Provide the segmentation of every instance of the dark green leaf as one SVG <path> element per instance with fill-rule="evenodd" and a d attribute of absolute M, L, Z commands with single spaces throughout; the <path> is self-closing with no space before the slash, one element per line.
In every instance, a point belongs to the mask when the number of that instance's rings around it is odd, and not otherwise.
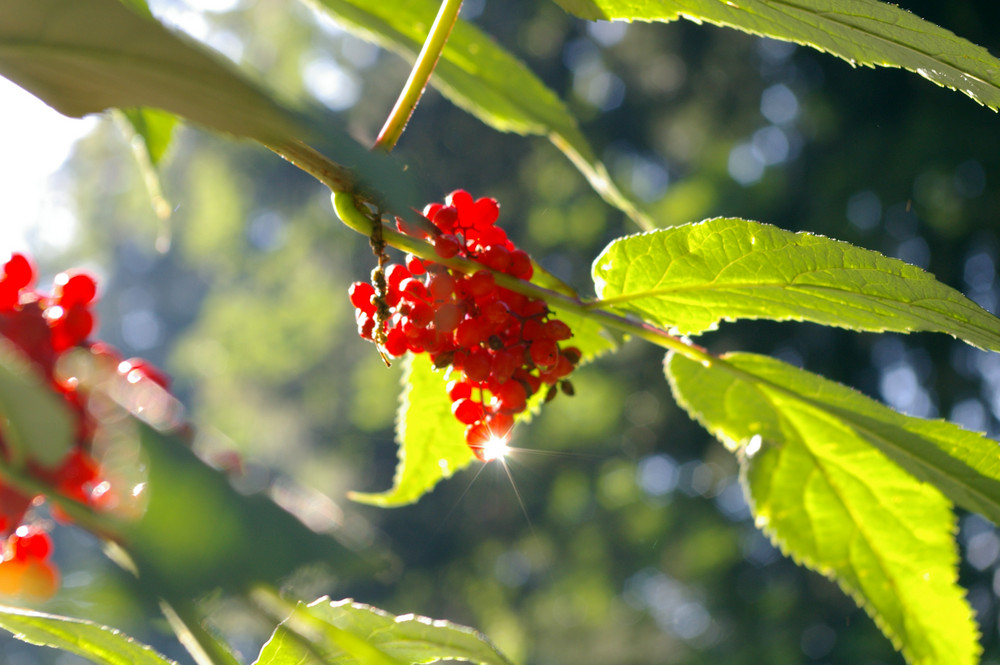
<path fill-rule="evenodd" d="M 300 664 L 331 665 L 382 665 L 386 663 L 431 663 L 441 661 L 460 661 L 488 665 L 511 665 L 509 661 L 481 634 L 472 629 L 445 621 L 412 615 L 395 616 L 373 607 L 348 600 L 332 602 L 325 598 L 308 605 L 300 605 L 289 619 L 278 627 L 271 639 L 263 648 L 255 665 L 296 665 Z"/>
<path fill-rule="evenodd" d="M 224 475 L 206 465 L 179 439 L 161 434 L 149 427 L 140 426 L 138 430 L 144 464 L 149 473 L 139 499 L 146 501 L 141 516 L 134 520 L 123 520 L 115 530 L 115 539 L 132 558 L 140 574 L 140 582 L 147 584 L 160 596 L 183 599 L 198 596 L 214 589 L 245 590 L 258 582 L 277 583 L 302 565 L 322 562 L 338 575 L 371 573 L 382 564 L 377 552 L 360 553 L 338 542 L 335 531 L 320 533 L 313 531 L 264 495 L 243 495 L 235 490 Z"/>
<path fill-rule="evenodd" d="M 500 131 L 546 136 L 568 157 L 606 201 L 622 210 L 643 228 L 652 228 L 652 223 L 633 201 L 624 195 L 613 182 L 604 165 L 593 152 L 565 104 L 521 62 L 474 26 L 460 19 L 455 26 L 430 82 L 454 103 Z M 328 11 L 347 28 L 372 41 L 412 60 L 420 50 L 440 4 L 435 0 L 309 0 Z"/>
<path fill-rule="evenodd" d="M 873 0 L 740 0 L 736 2 L 707 0 L 554 0 L 568 11 L 587 19 L 673 21 L 679 18 L 739 29 L 751 33 L 806 45 L 842 58 L 853 65 L 899 67 L 915 72 L 939 85 L 962 92 L 978 102 L 996 110 L 1000 107 L 1000 62 L 986 50 L 897 6 Z"/>
<path fill-rule="evenodd" d="M 738 219 L 721 218 L 621 238 L 611 243 L 593 263 L 593 276 L 598 296 L 609 306 L 634 313 L 681 334 L 696 334 L 715 328 L 720 321 L 741 319 L 802 320 L 863 331 L 945 332 L 981 348 L 1000 351 L 1000 320 L 918 267 L 839 241 L 806 233 L 793 233 L 772 226 Z"/>
<path fill-rule="evenodd" d="M 955 523 L 947 497 L 966 504 L 987 502 L 995 519 L 998 509 L 997 443 L 945 423 L 903 416 L 845 387 L 767 357 L 734 353 L 714 362 L 699 362 L 671 353 L 666 368 L 677 402 L 739 456 L 743 482 L 758 523 L 788 555 L 834 579 L 863 606 L 910 662 L 931 665 L 972 665 L 978 658 L 977 629 L 962 589 L 957 585 L 957 549 L 954 539 Z M 937 451 L 929 456 L 940 468 L 927 466 L 927 451 Z M 920 467 L 919 477 L 934 482 L 921 482 L 909 473 Z M 954 449 L 955 458 L 942 461 Z"/>
<path fill-rule="evenodd" d="M 30 644 L 51 647 L 75 654 L 100 665 L 177 665 L 174 661 L 167 659 L 148 646 L 140 643 L 114 629 L 79 619 L 40 613 L 22 609 L 0 606 L 0 627 L 8 631 L 16 638 Z"/>

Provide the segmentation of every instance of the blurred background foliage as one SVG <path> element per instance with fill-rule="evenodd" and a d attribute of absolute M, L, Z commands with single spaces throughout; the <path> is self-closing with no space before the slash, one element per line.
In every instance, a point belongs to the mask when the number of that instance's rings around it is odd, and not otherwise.
<path fill-rule="evenodd" d="M 242 485 L 252 490 L 284 478 L 333 498 L 357 532 L 387 548 L 399 559 L 394 573 L 380 579 L 297 579 L 300 594 L 351 596 L 394 613 L 416 612 L 482 629 L 518 664 L 599 664 L 902 663 L 868 618 L 830 582 L 787 561 L 753 526 L 730 455 L 672 404 L 658 350 L 638 341 L 578 372 L 575 398 L 558 397 L 532 425 L 518 430 L 508 472 L 496 464 L 464 471 L 413 506 L 389 511 L 351 504 L 344 493 L 389 488 L 396 461 L 393 426 L 400 379 L 357 334 L 345 289 L 375 266 L 366 240 L 338 225 L 322 186 L 266 150 L 186 127 L 177 132 L 161 171 L 171 208 L 169 250 L 157 251 L 162 231 L 120 128 L 109 117 L 78 143 L 59 180 L 72 195 L 75 222 L 72 242 L 39 251 L 44 268 L 84 265 L 102 275 L 101 338 L 168 369 L 199 430 L 195 446 L 209 458 L 236 450 L 243 458 Z M 902 71 L 859 69 L 804 48 L 697 24 L 588 24 L 565 15 L 553 2 L 467 0 L 462 13 L 519 56 L 569 104 L 618 182 L 645 203 L 661 226 L 734 215 L 835 237 L 921 265 L 995 313 L 1000 221 L 1000 117 L 965 98 Z M 567 161 L 546 141 L 495 133 L 429 90 L 396 151 L 425 181 L 430 202 L 459 187 L 502 202 L 501 224 L 547 268 L 589 295 L 589 262 L 610 239 L 638 230 L 599 199 Z M 349 35 L 301 3 L 273 0 L 153 0 L 155 14 L 217 49 L 287 97 L 319 99 L 362 143 L 371 144 L 409 70 L 405 62 Z M 1000 359 L 941 336 L 860 335 L 806 324 L 739 323 L 705 336 L 712 351 L 740 349 L 769 353 L 860 389 L 909 414 L 953 419 L 972 429 L 1000 433 Z M 57 536 L 66 589 L 44 609 L 101 620 L 151 640 L 179 659 L 119 572 L 103 561 L 92 537 L 64 528 Z M 963 580 L 984 632 L 985 662 L 999 663 L 1000 537 L 995 527 L 977 516 L 959 515 Z M 907 0 L 902 6 L 998 53 L 1000 5 L 984 0 Z M 228 598 L 210 598 L 219 628 L 251 661 L 269 629 Z M 73 662 L 6 640 L 0 646 L 4 663 Z"/>

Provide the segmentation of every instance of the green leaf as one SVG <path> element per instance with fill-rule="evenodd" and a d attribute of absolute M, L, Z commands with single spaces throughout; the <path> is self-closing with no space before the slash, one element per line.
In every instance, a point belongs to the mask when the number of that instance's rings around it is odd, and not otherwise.
<path fill-rule="evenodd" d="M 994 110 L 1000 108 L 1000 62 L 985 49 L 894 5 L 872 0 L 741 0 L 734 2 L 710 0 L 554 0 L 567 11 L 587 19 L 669 21 L 685 18 L 698 23 L 703 22 L 809 46 L 844 59 L 852 65 L 898 67 L 915 72 L 937 84 L 963 93 Z"/>
<path fill-rule="evenodd" d="M 139 140 L 148 158 L 148 163 L 154 167 L 159 165 L 169 147 L 173 132 L 178 120 L 175 115 L 156 109 L 140 108 L 138 109 L 124 109 L 122 113 Z"/>
<path fill-rule="evenodd" d="M 443 370 L 435 370 L 429 358 L 423 354 L 416 356 L 408 354 L 404 361 L 405 369 L 402 381 L 404 388 L 397 420 L 398 462 L 392 489 L 381 493 L 350 492 L 349 497 L 356 501 L 381 507 L 397 507 L 413 503 L 432 489 L 440 480 L 449 478 L 456 472 L 466 467 L 475 459 L 464 438 L 464 426 L 453 417 Z M 581 350 L 581 365 L 617 347 L 617 343 L 599 324 L 588 318 L 553 307 L 553 316 L 570 326 L 574 336 L 563 344 L 564 348 L 574 346 Z M 544 388 L 529 399 L 528 409 L 517 416 L 517 423 L 527 423 L 540 408 L 545 396 Z"/>
<path fill-rule="evenodd" d="M 140 643 L 114 629 L 84 620 L 41 613 L 12 607 L 0 606 L 0 627 L 10 632 L 15 638 L 30 644 L 55 648 L 80 656 L 100 665 L 176 665 L 175 661 L 169 660 L 148 646 Z"/>
<path fill-rule="evenodd" d="M 332 528 L 321 533 L 311 529 L 263 494 L 245 495 L 234 490 L 226 476 L 203 463 L 181 439 L 163 434 L 141 424 L 135 434 L 141 444 L 142 464 L 149 472 L 138 498 L 145 503 L 137 519 L 121 519 L 114 528 L 115 540 L 128 554 L 139 573 L 139 581 L 163 598 L 189 600 L 217 588 L 229 591 L 244 591 L 258 583 L 276 584 L 304 564 L 323 563 L 339 576 L 374 573 L 382 563 L 379 553 L 370 550 L 362 553 L 337 541 L 338 532 Z"/>
<path fill-rule="evenodd" d="M 169 30 L 156 21 L 125 6 L 120 0 L 4 0 L 0 34 L 0 74 L 28 90 L 63 114 L 77 117 L 111 108 L 158 108 L 214 130 L 257 140 L 269 146 L 303 148 L 302 141 L 337 160 L 329 165 L 330 172 L 342 165 L 354 173 L 336 173 L 340 179 L 354 180 L 356 175 L 373 191 L 383 192 L 391 209 L 403 211 L 419 206 L 412 177 L 403 173 L 401 165 L 387 155 L 372 153 L 339 129 L 341 123 L 316 109 L 292 109 L 280 103 L 211 50 Z"/>
<path fill-rule="evenodd" d="M 384 507 L 396 507 L 413 503 L 430 490 L 441 480 L 448 478 L 471 463 L 474 457 L 464 438 L 464 426 L 453 417 L 444 379 L 444 370 L 435 370 L 427 354 L 416 356 L 409 354 L 404 360 L 403 391 L 397 421 L 397 435 L 399 460 L 392 488 L 386 492 L 374 494 L 354 492 L 348 496 L 358 502 Z"/>
<path fill-rule="evenodd" d="M 431 663 L 441 661 L 460 661 L 486 665 L 511 665 L 509 661 L 481 634 L 468 627 L 414 615 L 395 616 L 373 607 L 348 600 L 331 602 L 325 597 L 309 605 L 300 605 L 289 619 L 277 628 L 269 642 L 265 644 L 255 665 L 370 665 L 381 665 L 385 663 Z"/>
<path fill-rule="evenodd" d="M 1000 350 L 1000 320 L 918 267 L 839 241 L 806 233 L 793 233 L 772 226 L 744 220 L 720 218 L 622 238 L 612 242 L 594 262 L 592 271 L 597 294 L 607 306 L 633 313 L 682 334 L 695 334 L 714 329 L 721 320 L 758 319 L 807 321 L 862 331 L 945 332 L 983 349 Z"/>
<path fill-rule="evenodd" d="M 590 148 L 575 119 L 564 103 L 521 62 L 474 26 L 458 19 L 431 79 L 431 84 L 457 105 L 499 131 L 545 136 L 568 157 L 606 201 L 622 210 L 642 228 L 653 228 L 652 222 L 636 203 L 621 192 L 611 179 L 607 169 Z M 328 11 L 346 28 L 369 40 L 412 60 L 420 50 L 440 4 L 437 0 L 307 0 L 312 4 Z"/>
<path fill-rule="evenodd" d="M 677 402 L 739 456 L 743 481 L 759 527 L 765 530 L 787 555 L 835 580 L 858 601 L 910 662 L 925 665 L 973 665 L 980 651 L 972 613 L 957 582 L 958 555 L 954 539 L 955 525 L 949 501 L 937 488 L 952 496 L 983 485 L 991 486 L 993 511 L 996 515 L 997 444 L 948 424 L 903 416 L 847 388 L 771 358 L 749 354 L 730 354 L 715 362 L 699 362 L 671 353 L 665 367 Z M 940 447 L 944 454 L 952 447 L 963 452 L 934 472 L 933 484 L 919 481 L 897 462 L 901 456 L 920 466 L 922 450 Z M 980 466 L 989 471 L 990 479 L 974 479 Z"/>
<path fill-rule="evenodd" d="M 164 109 L 216 130 L 254 138 L 277 139 L 296 134 L 299 125 L 293 113 L 281 107 L 264 92 L 206 50 L 167 30 L 161 24 L 132 10 L 117 0 L 6 0 L 3 21 L 0 25 L 0 73 L 38 96 L 63 114 L 77 117 L 111 108 L 154 107 Z"/>
<path fill-rule="evenodd" d="M 45 467 L 55 466 L 63 459 L 73 444 L 75 429 L 74 421 L 64 401 L 45 384 L 40 369 L 33 363 L 12 343 L 0 334 L 0 430 L 11 458 L 7 463 L 20 464 L 29 458 Z"/>

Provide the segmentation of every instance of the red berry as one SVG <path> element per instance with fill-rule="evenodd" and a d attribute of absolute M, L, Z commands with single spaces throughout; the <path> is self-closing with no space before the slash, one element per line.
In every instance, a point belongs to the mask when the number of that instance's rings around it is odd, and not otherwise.
<path fill-rule="evenodd" d="M 407 254 L 405 261 L 406 268 L 409 270 L 412 275 L 416 276 L 423 275 L 426 271 L 426 270 L 421 259 L 411 254 Z"/>
<path fill-rule="evenodd" d="M 506 272 L 509 268 L 511 264 L 510 252 L 502 246 L 496 245 L 491 245 L 486 248 L 480 257 L 480 262 L 498 272 Z"/>
<path fill-rule="evenodd" d="M 482 405 L 468 398 L 464 398 L 456 401 L 452 404 L 452 412 L 455 418 L 463 424 L 470 425 L 479 421 L 484 417 L 484 410 Z"/>
<path fill-rule="evenodd" d="M 19 289 L 28 287 L 32 285 L 36 277 L 36 272 L 32 262 L 26 255 L 19 253 L 13 253 L 4 265 L 4 281 L 10 282 L 14 286 Z"/>
<path fill-rule="evenodd" d="M 533 276 L 533 266 L 529 255 L 522 250 L 516 249 L 510 253 L 510 265 L 507 273 L 519 279 L 528 280 Z"/>
<path fill-rule="evenodd" d="M 96 281 L 91 275 L 81 272 L 74 274 L 64 272 L 57 275 L 54 280 L 55 288 L 54 294 L 60 305 L 66 308 L 76 305 L 88 305 L 95 300 L 97 293 Z"/>
<path fill-rule="evenodd" d="M 433 223 L 444 233 L 449 234 L 453 232 L 458 218 L 458 210 L 452 206 L 444 206 L 439 208 L 431 218 Z"/>
<path fill-rule="evenodd" d="M 465 280 L 468 293 L 475 298 L 481 297 L 495 290 L 495 283 L 493 275 L 488 270 L 480 270 L 469 276 Z"/>
<path fill-rule="evenodd" d="M 400 357 L 406 353 L 408 345 L 407 338 L 399 328 L 393 328 L 387 332 L 384 348 L 387 354 L 394 357 Z"/>
<path fill-rule="evenodd" d="M 458 254 L 461 247 L 460 241 L 452 234 L 445 233 L 437 237 L 434 241 L 434 245 L 435 251 L 440 257 L 445 259 L 453 257 Z"/>
<path fill-rule="evenodd" d="M 476 318 L 467 318 L 458 325 L 455 331 L 455 341 L 458 346 L 464 348 L 469 348 L 477 346 L 486 340 L 488 336 L 488 325 L 482 319 Z"/>
<path fill-rule="evenodd" d="M 450 399 L 454 402 L 464 398 L 469 398 L 472 393 L 472 386 L 468 382 L 456 380 L 453 380 L 448 383 L 447 389 Z"/>
<path fill-rule="evenodd" d="M 434 315 L 434 323 L 435 327 L 439 332 L 446 333 L 452 333 L 462 320 L 463 315 L 462 310 L 458 305 L 452 304 L 443 304 Z"/>
<path fill-rule="evenodd" d="M 568 339 L 572 336 L 572 332 L 568 325 L 561 321 L 553 318 L 545 323 L 543 333 L 544 337 L 551 340 L 559 341 Z"/>
<path fill-rule="evenodd" d="M 38 560 L 45 560 L 52 551 L 52 543 L 48 534 L 40 528 L 33 526 L 21 525 L 8 540 L 8 545 L 11 551 L 12 558 L 24 561 L 33 559 Z"/>
<path fill-rule="evenodd" d="M 411 299 L 415 299 L 425 300 L 429 299 L 430 294 L 424 283 L 418 279 L 407 277 L 399 285 L 399 290 Z"/>
<path fill-rule="evenodd" d="M 517 413 L 523 411 L 526 407 L 527 393 L 523 386 L 517 381 L 507 381 L 498 387 L 495 396 L 499 403 L 500 408 L 503 412 L 512 413 Z"/>
<path fill-rule="evenodd" d="M 376 308 L 372 300 L 375 295 L 375 289 L 370 283 L 364 282 L 354 282 L 349 289 L 349 295 L 350 301 L 355 308 L 370 315 L 374 313 Z"/>
<path fill-rule="evenodd" d="M 540 367 L 545 368 L 551 367 L 555 365 L 560 357 L 557 344 L 553 340 L 537 339 L 531 344 L 529 352 L 533 362 Z"/>
<path fill-rule="evenodd" d="M 397 264 L 391 264 L 387 270 L 385 275 L 387 286 L 390 291 L 394 291 L 399 289 L 401 283 L 404 279 L 412 277 L 410 273 L 404 266 Z"/>
<path fill-rule="evenodd" d="M 467 377 L 472 381 L 480 382 L 485 380 L 489 377 L 491 368 L 491 362 L 489 354 L 485 350 L 477 348 L 469 352 L 468 356 L 464 361 L 462 369 Z"/>
<path fill-rule="evenodd" d="M 482 230 L 492 226 L 497 220 L 499 216 L 499 207 L 497 201 L 491 198 L 480 198 L 473 204 L 473 210 L 475 217 L 474 226 L 478 229 Z"/>

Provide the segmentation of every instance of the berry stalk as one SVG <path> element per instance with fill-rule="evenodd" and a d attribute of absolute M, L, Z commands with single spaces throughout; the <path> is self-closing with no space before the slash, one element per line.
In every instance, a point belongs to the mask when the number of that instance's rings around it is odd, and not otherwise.
<path fill-rule="evenodd" d="M 491 271 L 497 284 L 503 287 L 534 299 L 540 299 L 560 309 L 597 320 L 603 325 L 637 337 L 666 349 L 675 351 L 698 362 L 716 363 L 721 361 L 700 346 L 684 341 L 654 326 L 595 307 L 595 303 L 585 302 L 578 298 L 569 296 L 496 271 Z M 433 245 L 383 226 L 382 236 L 386 244 L 424 259 L 433 261 L 467 274 L 472 274 L 484 268 L 481 263 L 460 257 L 442 258 L 435 250 Z M 366 236 L 371 235 L 375 222 L 357 208 L 352 194 L 345 192 L 334 192 L 332 199 L 336 214 L 346 226 Z"/>

